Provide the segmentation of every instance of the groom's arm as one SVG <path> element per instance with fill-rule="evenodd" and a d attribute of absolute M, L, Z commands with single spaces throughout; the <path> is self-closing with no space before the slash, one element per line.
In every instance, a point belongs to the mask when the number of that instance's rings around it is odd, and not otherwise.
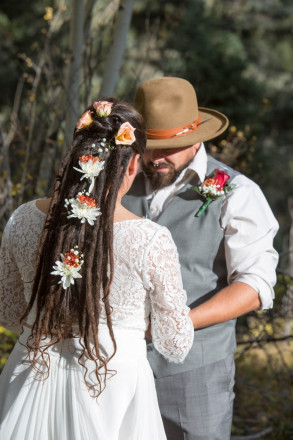
<path fill-rule="evenodd" d="M 246 284 L 241 282 L 235 282 L 221 290 L 210 299 L 209 300 L 194 308 L 190 312 L 190 316 L 196 329 L 208 326 L 233 319 L 258 308 L 261 307 L 261 303 L 259 295 L 253 288 Z"/>
<path fill-rule="evenodd" d="M 273 240 L 278 228 L 278 224 L 261 190 L 254 182 L 242 175 L 238 175 L 233 181 L 237 187 L 226 198 L 223 204 L 220 222 L 224 231 L 224 239 L 228 286 L 221 290 L 206 302 L 191 310 L 190 315 L 193 321 L 195 328 L 199 328 L 233 319 L 258 308 L 272 308 L 274 296 L 273 287 L 276 281 L 276 267 L 278 260 L 278 255 L 273 246 Z"/>

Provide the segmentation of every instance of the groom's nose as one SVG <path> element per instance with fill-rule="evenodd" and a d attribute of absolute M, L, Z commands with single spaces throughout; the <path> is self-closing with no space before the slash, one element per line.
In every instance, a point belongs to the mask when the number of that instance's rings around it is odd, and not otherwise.
<path fill-rule="evenodd" d="M 150 161 L 156 163 L 154 162 L 159 162 L 164 160 L 166 155 L 163 150 L 157 149 L 153 149 L 155 150 L 146 150 L 144 157 L 145 158 L 145 162 L 149 162 Z"/>

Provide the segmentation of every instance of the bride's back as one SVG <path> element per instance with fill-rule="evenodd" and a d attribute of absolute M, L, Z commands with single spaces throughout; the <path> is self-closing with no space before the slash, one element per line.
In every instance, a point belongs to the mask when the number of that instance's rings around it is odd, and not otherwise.
<path fill-rule="evenodd" d="M 162 247 L 159 243 L 162 239 L 162 233 L 166 234 L 166 229 L 146 219 L 132 219 L 114 223 L 114 238 L 113 243 L 114 265 L 114 275 L 110 290 L 110 300 L 112 321 L 114 325 L 131 327 L 145 331 L 147 327 L 150 308 L 149 292 L 150 288 L 149 273 L 149 263 L 157 257 L 155 249 Z M 31 295 L 32 285 L 35 273 L 38 247 L 45 220 L 46 214 L 38 208 L 34 200 L 18 207 L 9 223 L 9 235 L 11 248 L 21 277 L 24 282 L 24 293 L 27 304 Z M 26 321 L 30 326 L 35 321 L 35 308 L 33 308 Z M 101 304 L 101 323 L 106 320 L 102 299 Z M 159 265 L 155 270 L 161 270 Z M 13 300 L 13 287 L 11 301 Z"/>

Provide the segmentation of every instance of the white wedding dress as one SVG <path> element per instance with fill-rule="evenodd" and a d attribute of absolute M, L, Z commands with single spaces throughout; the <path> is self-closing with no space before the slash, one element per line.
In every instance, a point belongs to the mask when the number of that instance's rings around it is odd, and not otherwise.
<path fill-rule="evenodd" d="M 24 361 L 27 357 L 26 341 L 30 331 L 27 326 L 16 344 L 0 377 L 0 440 L 161 440 L 166 439 L 157 401 L 153 375 L 146 357 L 146 344 L 144 336 L 150 320 L 152 325 L 152 338 L 156 349 L 169 360 L 182 363 L 192 345 L 194 332 L 186 304 L 186 294 L 183 289 L 177 252 L 173 241 L 168 230 L 146 219 L 138 219 L 114 223 L 114 252 L 115 264 L 114 279 L 111 287 L 110 302 L 113 309 L 112 318 L 117 348 L 117 352 L 107 366 L 117 374 L 107 380 L 106 387 L 98 399 L 92 398 L 84 382 L 84 369 L 78 362 L 81 346 L 78 338 L 67 339 L 49 348 L 50 366 L 49 377 L 44 380 Z M 5 229 L 2 240 L 0 270 L 0 325 L 15 331 L 20 332 L 19 319 L 24 311 L 30 296 L 39 239 L 44 225 L 45 215 L 37 209 L 34 201 L 23 205 L 14 212 Z M 105 320 L 102 318 L 99 328 L 99 339 L 104 350 L 109 354 L 113 351 Z M 31 325 L 35 319 L 33 309 L 26 321 Z M 87 365 L 90 374 L 91 368 L 90 361 Z"/>

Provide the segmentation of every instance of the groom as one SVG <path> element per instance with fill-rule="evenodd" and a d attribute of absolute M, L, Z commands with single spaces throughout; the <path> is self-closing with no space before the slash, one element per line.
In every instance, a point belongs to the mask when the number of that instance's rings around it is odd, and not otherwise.
<path fill-rule="evenodd" d="M 123 200 L 124 206 L 139 216 L 143 216 L 168 227 L 178 248 L 184 287 L 187 293 L 193 321 L 196 325 L 194 344 L 183 364 L 172 364 L 165 360 L 155 349 L 151 343 L 148 347 L 148 357 L 155 375 L 158 398 L 168 440 L 228 440 L 230 436 L 233 404 L 235 333 L 235 318 L 254 309 L 272 307 L 274 295 L 273 291 L 277 254 L 273 248 L 273 239 L 278 228 L 277 223 L 262 192 L 254 182 L 206 154 L 203 142 L 212 139 L 222 133 L 228 125 L 227 117 L 215 110 L 198 107 L 195 91 L 190 83 L 180 78 L 164 77 L 145 81 L 137 90 L 134 105 L 143 116 L 147 127 L 147 149 L 143 159 L 143 171 L 137 176 L 134 184 Z M 206 209 L 201 209 L 207 200 L 204 191 L 213 199 Z M 213 180 L 206 180 L 208 176 L 213 176 Z"/>

